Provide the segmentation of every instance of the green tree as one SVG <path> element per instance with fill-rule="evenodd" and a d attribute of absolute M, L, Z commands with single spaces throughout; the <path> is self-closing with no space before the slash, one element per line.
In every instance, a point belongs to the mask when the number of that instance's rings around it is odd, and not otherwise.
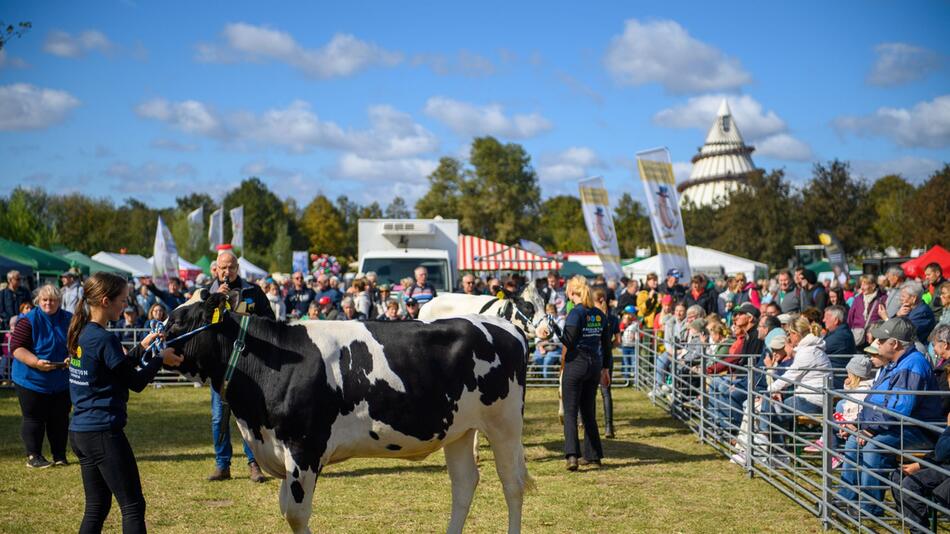
<path fill-rule="evenodd" d="M 457 219 L 461 217 L 459 206 L 462 185 L 465 181 L 463 165 L 459 160 L 449 157 L 442 157 L 438 166 L 427 178 L 429 182 L 429 190 L 417 202 L 415 206 L 417 216 L 421 218 L 431 218 L 438 216 L 448 219 Z"/>
<path fill-rule="evenodd" d="M 634 257 L 637 248 L 654 248 L 654 241 L 650 221 L 646 210 L 642 204 L 634 200 L 629 193 L 624 193 L 619 200 L 614 212 L 614 221 L 621 257 Z"/>
<path fill-rule="evenodd" d="M 873 244 L 874 248 L 881 250 L 891 246 L 901 250 L 908 251 L 911 244 L 908 239 L 907 226 L 909 215 L 907 208 L 907 203 L 915 194 L 915 187 L 898 175 L 890 175 L 879 179 L 871 186 L 868 195 L 869 212 L 872 216 Z"/>
<path fill-rule="evenodd" d="M 530 157 L 521 145 L 512 143 L 502 144 L 493 137 L 474 138 L 470 154 L 470 161 L 474 169 L 474 176 L 463 189 L 463 194 L 468 197 L 460 207 L 463 215 L 462 225 L 465 230 L 485 237 L 499 242 L 510 243 L 527 236 L 533 236 L 537 227 L 540 202 L 540 190 L 536 173 L 531 166 Z"/>
<path fill-rule="evenodd" d="M 0 216 L 0 237 L 24 244 L 47 248 L 56 240 L 55 226 L 51 224 L 48 214 L 49 195 L 41 189 L 31 189 L 16 187 L 6 201 Z"/>
<path fill-rule="evenodd" d="M 812 178 L 802 191 L 802 207 L 799 220 L 803 221 L 809 239 L 815 240 L 819 229 L 827 229 L 837 236 L 846 252 L 854 254 L 871 246 L 871 226 L 868 222 L 868 213 L 863 209 L 867 207 L 868 186 L 862 181 L 851 177 L 849 163 L 833 160 L 826 165 L 815 163 Z"/>
<path fill-rule="evenodd" d="M 937 171 L 917 189 L 916 193 L 908 200 L 906 209 L 909 216 L 905 229 L 909 236 L 908 242 L 912 245 L 918 247 L 928 247 L 938 244 L 945 247 L 950 247 L 950 164 L 944 164 L 943 168 Z"/>
<path fill-rule="evenodd" d="M 344 232 L 342 215 L 332 202 L 323 195 L 318 195 L 304 208 L 301 224 L 302 229 L 308 240 L 310 250 L 317 253 L 325 253 L 333 255 L 342 255 L 341 238 Z"/>
<path fill-rule="evenodd" d="M 721 205 L 699 205 L 691 201 L 681 207 L 681 215 L 683 220 L 684 232 L 687 244 L 696 246 L 707 247 L 712 247 L 713 243 L 717 236 L 717 231 L 712 223 L 716 220 L 718 211 L 721 209 Z"/>
<path fill-rule="evenodd" d="M 118 221 L 122 221 L 121 228 L 117 241 L 109 249 L 115 250 L 125 248 L 129 254 L 139 254 L 147 257 L 152 255 L 155 233 L 159 211 L 150 208 L 142 202 L 133 198 L 127 198 L 124 204 L 118 208 L 116 216 Z"/>
<path fill-rule="evenodd" d="M 540 223 L 538 228 L 528 236 L 534 236 L 545 249 L 552 252 L 560 252 L 589 250 L 591 245 L 584 221 L 580 199 L 574 196 L 566 195 L 558 195 L 544 200 L 540 206 Z"/>
<path fill-rule="evenodd" d="M 58 236 L 57 243 L 70 250 L 75 250 L 91 255 L 104 250 L 112 250 L 116 242 L 124 241 L 125 224 L 116 219 L 117 211 L 112 202 L 105 199 L 94 199 L 77 193 L 61 196 L 50 196 L 47 201 L 49 219 L 56 227 Z"/>
<path fill-rule="evenodd" d="M 406 219 L 411 217 L 411 213 L 404 199 L 400 196 L 396 196 L 386 207 L 384 211 L 384 217 L 391 219 Z"/>
<path fill-rule="evenodd" d="M 278 224 L 274 236 L 272 244 L 267 253 L 268 266 L 267 268 L 269 272 L 290 272 L 292 265 L 292 244 L 291 237 L 288 231 L 288 223 L 285 221 Z"/>
<path fill-rule="evenodd" d="M 10 23 L 10 24 L 0 21 L 0 50 L 2 50 L 7 43 L 15 37 L 20 37 L 32 28 L 32 23 L 28 21 L 22 21 L 15 24 Z"/>

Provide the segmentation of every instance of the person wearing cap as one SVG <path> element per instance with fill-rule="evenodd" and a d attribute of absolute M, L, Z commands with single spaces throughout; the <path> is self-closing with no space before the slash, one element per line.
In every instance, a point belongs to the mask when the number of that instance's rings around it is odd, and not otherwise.
<path fill-rule="evenodd" d="M 688 307 L 697 306 L 701 307 L 705 312 L 705 314 L 718 313 L 718 296 L 714 294 L 713 290 L 707 289 L 705 276 L 696 273 L 691 279 L 689 291 L 686 292 L 684 299 Z"/>
<path fill-rule="evenodd" d="M 413 320 L 417 319 L 421 307 L 420 302 L 413 297 L 409 297 L 405 299 L 406 313 L 405 320 Z"/>
<path fill-rule="evenodd" d="M 679 283 L 683 275 L 679 269 L 674 268 L 668 270 L 665 282 L 661 286 L 659 290 L 662 294 L 670 295 L 672 298 L 674 303 L 679 302 L 684 299 L 686 288 Z"/>
<path fill-rule="evenodd" d="M 872 328 L 870 333 L 876 339 L 878 355 L 886 363 L 871 388 L 873 392 L 866 397 L 866 407 L 879 407 L 912 419 L 934 423 L 943 422 L 940 399 L 934 396 L 906 394 L 906 392 L 938 390 L 930 362 L 915 346 L 915 326 L 904 317 L 894 317 Z M 856 426 L 857 432 L 849 436 L 845 448 L 846 463 L 842 473 L 843 484 L 837 493 L 845 500 L 853 501 L 857 496 L 852 487 L 860 485 L 865 493 L 878 501 L 883 500 L 884 491 L 871 472 L 879 473 L 894 465 L 894 457 L 883 446 L 909 450 L 930 449 L 935 438 L 929 432 L 909 424 L 901 424 L 900 420 L 880 409 L 863 409 Z M 863 498 L 862 511 L 877 516 L 882 514 L 883 509 Z M 857 463 L 864 468 L 860 474 L 849 466 Z M 890 391 L 905 393 L 894 394 Z"/>
<path fill-rule="evenodd" d="M 801 277 L 801 289 L 800 293 L 801 309 L 815 308 L 822 314 L 828 303 L 828 298 L 827 291 L 823 285 L 818 283 L 817 274 L 813 271 L 809 269 L 803 269 Z"/>
<path fill-rule="evenodd" d="M 116 333 L 123 343 L 127 342 L 131 343 L 135 341 L 137 336 L 134 330 L 144 328 L 145 324 L 144 317 L 140 316 L 137 306 L 130 305 L 124 308 L 122 318 L 116 324 L 115 328 L 117 331 Z"/>
<path fill-rule="evenodd" d="M 338 320 L 339 312 L 335 306 L 332 300 L 329 296 L 324 295 L 319 297 L 316 301 L 311 303 L 307 316 L 308 320 Z"/>
<path fill-rule="evenodd" d="M 758 309 L 748 302 L 741 305 L 733 310 L 733 329 L 736 339 L 729 348 L 729 355 L 708 365 L 705 370 L 706 375 L 724 375 L 713 377 L 710 383 L 711 398 L 710 402 L 714 417 L 721 428 L 728 429 L 725 424 L 728 420 L 734 428 L 740 424 L 742 414 L 736 412 L 735 399 L 731 399 L 731 394 L 739 389 L 735 385 L 737 379 L 735 365 L 742 365 L 747 357 L 758 357 L 764 350 L 764 341 L 755 333 L 760 314 Z"/>
<path fill-rule="evenodd" d="M 78 274 L 70 270 L 61 274 L 62 288 L 61 286 L 62 305 L 63 309 L 73 313 L 77 304 L 81 300 L 83 293 L 81 282 L 80 284 Z"/>
<path fill-rule="evenodd" d="M 292 318 L 298 318 L 307 314 L 311 302 L 316 301 L 316 294 L 313 289 L 307 286 L 304 280 L 304 274 L 300 271 L 295 271 L 291 277 L 292 285 L 288 290 L 287 294 L 284 300 L 285 308 Z"/>

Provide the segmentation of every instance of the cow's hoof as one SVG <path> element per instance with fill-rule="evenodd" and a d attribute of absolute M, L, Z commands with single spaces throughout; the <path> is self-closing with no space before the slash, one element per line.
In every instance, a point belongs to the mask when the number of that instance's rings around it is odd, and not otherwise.
<path fill-rule="evenodd" d="M 566 459 L 566 469 L 569 471 L 577 471 L 578 467 L 578 461 L 577 457 L 571 456 Z"/>
<path fill-rule="evenodd" d="M 251 482 L 258 483 L 262 483 L 266 481 L 266 478 L 262 472 L 260 468 L 256 462 L 249 462 L 249 477 Z"/>
<path fill-rule="evenodd" d="M 228 467 L 224 468 L 216 467 L 212 474 L 207 477 L 207 481 L 222 481 L 231 479 L 230 469 Z"/>

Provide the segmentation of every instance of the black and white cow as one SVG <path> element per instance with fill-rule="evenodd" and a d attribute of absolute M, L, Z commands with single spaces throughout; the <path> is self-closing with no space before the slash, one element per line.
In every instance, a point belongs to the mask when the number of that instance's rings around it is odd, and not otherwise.
<path fill-rule="evenodd" d="M 452 509 L 448 532 L 461 532 L 479 477 L 471 445 L 474 432 L 481 430 L 490 442 L 508 506 L 508 533 L 520 531 L 523 493 L 532 485 L 524 460 L 522 437 L 526 368 L 526 338 L 508 322 L 495 317 L 469 316 L 428 322 L 420 321 L 389 322 L 319 321 L 289 325 L 258 317 L 250 318 L 244 351 L 224 395 L 261 469 L 282 480 L 279 497 L 280 509 L 294 532 L 308 532 L 316 480 L 324 466 L 355 457 L 383 457 L 419 460 L 443 448 L 452 485 Z M 173 312 L 166 328 L 169 338 L 210 323 L 216 313 L 224 319 L 173 348 L 185 358 L 179 369 L 184 374 L 210 380 L 212 387 L 221 391 L 227 363 L 240 329 L 240 316 L 224 312 L 226 296 L 203 291 Z"/>

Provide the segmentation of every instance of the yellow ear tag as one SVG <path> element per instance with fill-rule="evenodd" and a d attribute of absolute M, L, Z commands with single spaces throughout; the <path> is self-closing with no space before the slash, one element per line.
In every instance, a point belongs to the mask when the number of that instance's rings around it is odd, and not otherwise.
<path fill-rule="evenodd" d="M 505 294 L 503 291 L 499 291 L 496 296 L 499 299 L 505 299 Z"/>
<path fill-rule="evenodd" d="M 211 324 L 215 324 L 221 321 L 220 313 L 220 308 L 216 308 L 213 313 Z"/>
<path fill-rule="evenodd" d="M 229 301 L 225 301 L 225 308 L 230 311 L 231 309 L 230 303 Z"/>

